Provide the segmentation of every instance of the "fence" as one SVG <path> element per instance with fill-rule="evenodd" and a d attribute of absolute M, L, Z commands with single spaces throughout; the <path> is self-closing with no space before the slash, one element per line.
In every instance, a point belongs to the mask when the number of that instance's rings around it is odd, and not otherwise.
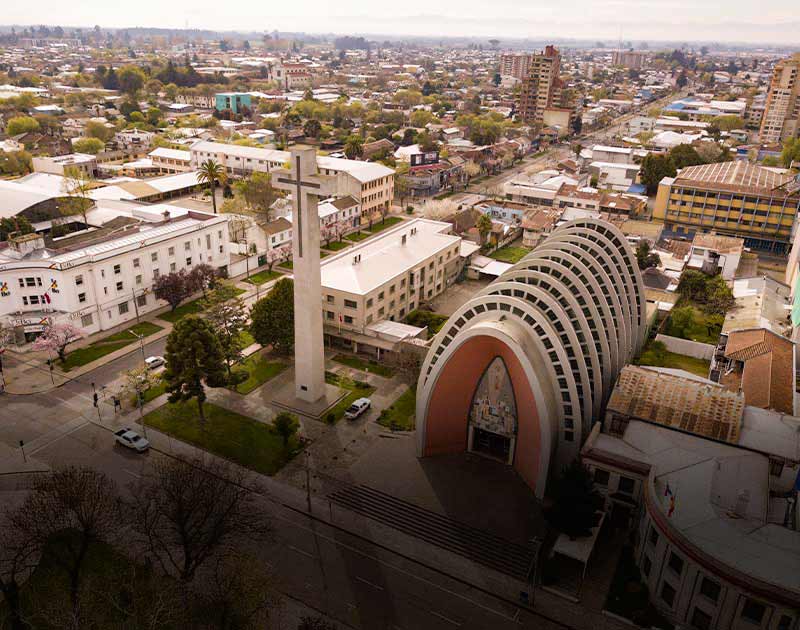
<path fill-rule="evenodd" d="M 664 343 L 667 350 L 674 353 L 710 361 L 714 355 L 715 351 L 715 346 L 710 344 L 702 343 L 675 337 L 662 334 L 657 334 L 655 340 Z"/>

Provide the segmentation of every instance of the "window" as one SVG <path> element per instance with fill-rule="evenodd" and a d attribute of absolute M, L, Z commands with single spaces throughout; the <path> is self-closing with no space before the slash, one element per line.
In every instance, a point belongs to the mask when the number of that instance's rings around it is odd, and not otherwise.
<path fill-rule="evenodd" d="M 206 234 L 206 247 L 207 249 L 211 249 L 211 238 L 210 234 Z"/>
<path fill-rule="evenodd" d="M 330 304 L 334 304 L 335 302 L 335 297 L 332 295 L 326 295 L 326 301 Z"/>
<path fill-rule="evenodd" d="M 784 461 L 780 459 L 775 459 L 771 458 L 769 461 L 769 472 L 771 476 L 780 477 L 783 473 Z"/>
<path fill-rule="evenodd" d="M 152 254 L 151 252 L 151 261 L 154 262 L 158 261 L 158 254 L 157 252 L 153 252 Z"/>
<path fill-rule="evenodd" d="M 356 302 L 352 300 L 345 299 L 344 302 L 344 306 L 348 308 L 354 309 L 357 308 L 357 302 Z"/>
<path fill-rule="evenodd" d="M 704 577 L 701 582 L 700 591 L 701 594 L 713 602 L 717 602 L 720 596 L 721 588 L 719 584 L 708 578 Z"/>
<path fill-rule="evenodd" d="M 157 268 L 153 270 L 153 279 L 156 280 L 160 277 L 160 270 Z"/>
<path fill-rule="evenodd" d="M 345 315 L 344 318 L 344 322 L 348 324 L 352 324 L 354 320 L 352 319 L 354 318 L 348 315 Z"/>
<path fill-rule="evenodd" d="M 23 278 L 19 278 L 18 282 L 20 287 L 23 288 L 25 287 L 25 282 Z"/>
<path fill-rule="evenodd" d="M 25 306 L 28 306 L 29 304 L 27 295 L 22 297 L 24 307 Z"/>
<path fill-rule="evenodd" d="M 75 277 L 75 282 L 76 286 L 81 286 L 83 283 L 83 279 L 82 275 L 79 275 Z"/>
<path fill-rule="evenodd" d="M 379 301 L 384 299 L 384 293 L 383 291 L 378 294 L 378 299 Z"/>
<path fill-rule="evenodd" d="M 191 257 L 187 257 L 186 260 L 186 266 L 191 266 L 192 264 L 192 259 Z"/>
<path fill-rule="evenodd" d="M 30 277 L 25 279 L 26 286 L 31 287 L 37 286 L 36 285 L 36 279 L 32 277 Z"/>
<path fill-rule="evenodd" d="M 133 261 L 133 267 L 135 268 L 139 268 L 140 266 L 140 259 L 138 258 L 134 258 Z"/>
<path fill-rule="evenodd" d="M 366 306 L 367 308 L 371 308 L 373 305 L 373 300 L 372 298 L 368 298 L 366 302 Z"/>
<path fill-rule="evenodd" d="M 669 568 L 678 575 L 682 574 L 683 564 L 683 560 L 673 552 L 670 555 L 668 563 Z"/>
<path fill-rule="evenodd" d="M 116 290 L 118 291 L 122 291 L 123 289 L 123 283 L 124 282 L 120 281 L 116 283 Z"/>
<path fill-rule="evenodd" d="M 176 271 L 176 264 L 175 262 L 171 262 L 169 268 L 171 273 Z"/>
<path fill-rule="evenodd" d="M 633 479 L 623 476 L 621 476 L 618 483 L 618 491 L 623 493 L 632 494 L 634 490 L 635 485 L 635 481 Z"/>
<path fill-rule="evenodd" d="M 101 278 L 105 278 L 105 271 L 106 270 L 102 269 L 100 271 Z"/>
<path fill-rule="evenodd" d="M 661 598 L 668 606 L 672 607 L 675 599 L 676 591 L 670 584 L 665 582 L 662 587 L 661 594 Z"/>
<path fill-rule="evenodd" d="M 119 313 L 121 315 L 128 313 L 129 309 L 129 306 L 127 301 L 122 303 L 118 305 Z"/>
<path fill-rule="evenodd" d="M 168 248 L 168 255 L 170 256 L 174 256 L 175 252 L 175 250 L 174 246 Z"/>
<path fill-rule="evenodd" d="M 85 303 L 86 301 L 86 294 L 84 293 L 79 293 L 78 295 L 78 299 L 79 303 Z"/>
<path fill-rule="evenodd" d="M 185 251 L 189 251 L 191 248 L 191 243 L 192 242 L 188 241 L 184 243 L 184 247 Z"/>
<path fill-rule="evenodd" d="M 608 471 L 600 469 L 595 469 L 594 474 L 594 483 L 600 486 L 607 487 L 610 478 L 610 474 Z"/>
<path fill-rule="evenodd" d="M 691 625 L 699 630 L 708 630 L 711 626 L 711 616 L 706 613 L 698 608 L 695 608 L 692 615 L 691 620 Z"/>
<path fill-rule="evenodd" d="M 136 275 L 135 279 L 135 283 L 138 285 L 140 285 L 141 284 L 143 279 L 142 275 Z"/>
<path fill-rule="evenodd" d="M 389 289 L 390 294 L 394 294 L 395 292 L 395 285 L 391 285 Z"/>
<path fill-rule="evenodd" d="M 754 624 L 759 625 L 760 626 L 766 611 L 766 607 L 761 603 L 748 598 L 742 607 L 741 618 Z"/>
<path fill-rule="evenodd" d="M 40 301 L 39 296 L 35 295 L 29 297 L 30 304 L 33 305 L 39 304 Z"/>
<path fill-rule="evenodd" d="M 93 318 L 92 314 L 86 314 L 81 317 L 81 323 L 82 327 L 88 327 L 92 325 L 93 325 Z"/>
<path fill-rule="evenodd" d="M 335 316 L 334 312 L 330 311 L 326 311 L 326 315 L 327 319 L 332 320 L 333 320 Z"/>
<path fill-rule="evenodd" d="M 147 296 L 143 294 L 144 295 L 141 295 L 136 298 L 138 307 L 142 307 L 145 306 L 147 302 Z"/>

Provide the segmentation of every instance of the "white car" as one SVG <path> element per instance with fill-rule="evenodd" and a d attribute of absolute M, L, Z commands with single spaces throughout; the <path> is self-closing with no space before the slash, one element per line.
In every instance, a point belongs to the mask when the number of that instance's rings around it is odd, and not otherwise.
<path fill-rule="evenodd" d="M 115 432 L 114 434 L 117 443 L 128 448 L 130 448 L 138 452 L 144 452 L 151 446 L 147 440 L 134 431 L 128 428 L 124 428 Z"/>
<path fill-rule="evenodd" d="M 158 356 L 151 356 L 145 359 L 145 364 L 148 369 L 155 369 L 164 365 L 165 365 L 165 361 L 164 357 Z"/>
<path fill-rule="evenodd" d="M 371 400 L 368 398 L 360 398 L 353 402 L 345 411 L 344 416 L 347 419 L 356 419 L 369 409 L 371 405 Z"/>

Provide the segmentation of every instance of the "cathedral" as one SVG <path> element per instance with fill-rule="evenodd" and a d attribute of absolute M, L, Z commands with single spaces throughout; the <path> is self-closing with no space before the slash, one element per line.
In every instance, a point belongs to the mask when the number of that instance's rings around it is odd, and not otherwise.
<path fill-rule="evenodd" d="M 539 498 L 544 495 L 548 477 L 577 457 L 593 423 L 597 421 L 621 368 L 637 354 L 645 339 L 647 326 L 644 287 L 634 253 L 621 231 L 605 221 L 581 218 L 562 224 L 539 246 L 456 311 L 435 338 L 422 365 L 417 390 L 417 450 L 420 457 L 471 451 L 511 464 Z"/>

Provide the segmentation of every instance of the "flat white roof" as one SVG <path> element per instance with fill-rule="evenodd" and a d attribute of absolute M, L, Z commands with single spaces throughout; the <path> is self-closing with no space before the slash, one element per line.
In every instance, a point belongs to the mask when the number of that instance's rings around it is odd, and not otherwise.
<path fill-rule="evenodd" d="M 173 149 L 165 147 L 159 147 L 148 153 L 152 157 L 159 157 L 169 159 L 180 160 L 188 162 L 191 158 L 191 151 Z"/>
<path fill-rule="evenodd" d="M 460 242 L 460 237 L 449 233 L 452 227 L 449 223 L 420 219 L 413 219 L 402 223 L 377 236 L 321 261 L 321 277 L 322 287 L 360 295 L 364 295 L 397 277 L 405 274 L 410 270 L 437 253 Z M 360 262 L 353 264 L 354 257 L 360 255 Z M 411 235 L 412 228 L 416 228 L 416 233 Z M 406 242 L 402 243 L 403 236 L 407 237 Z"/>

